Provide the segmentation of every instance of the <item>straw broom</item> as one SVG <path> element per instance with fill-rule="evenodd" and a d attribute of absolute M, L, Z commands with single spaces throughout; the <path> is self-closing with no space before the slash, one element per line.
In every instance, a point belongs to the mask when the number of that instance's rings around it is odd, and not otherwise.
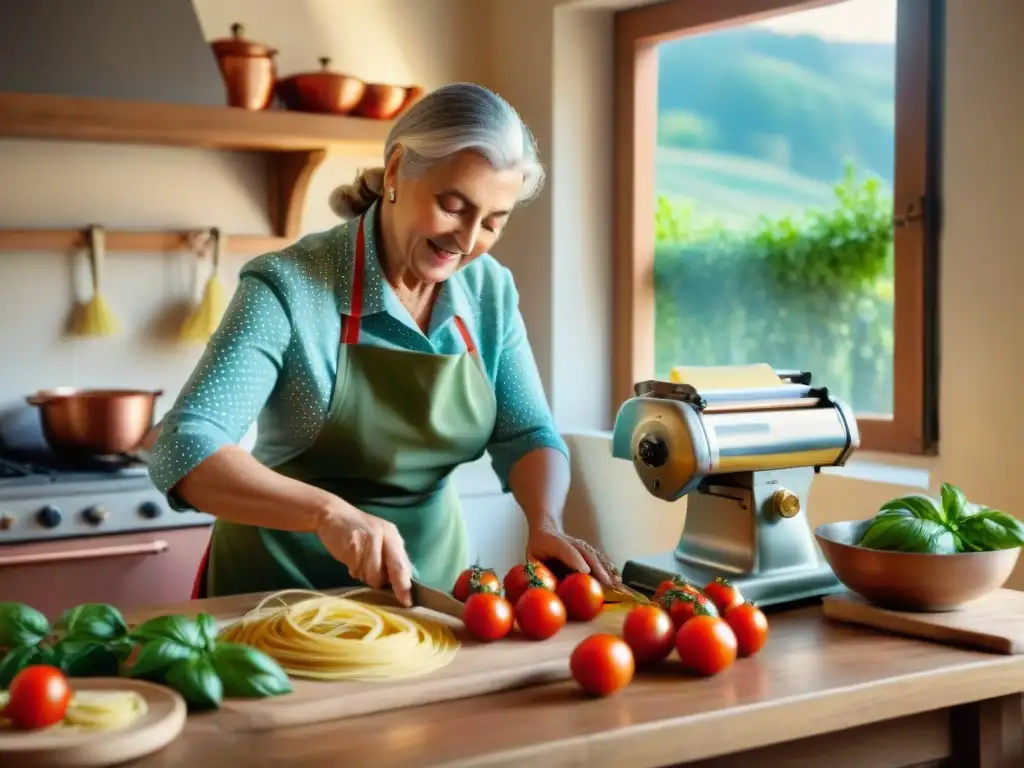
<path fill-rule="evenodd" d="M 207 342 L 218 327 L 226 307 L 226 291 L 219 275 L 220 262 L 223 243 L 223 238 L 218 228 L 213 228 L 210 232 L 212 243 L 212 263 L 211 272 L 204 289 L 200 303 L 182 325 L 180 334 L 183 341 Z"/>
<path fill-rule="evenodd" d="M 102 227 L 93 224 L 89 230 L 90 263 L 92 283 L 92 295 L 90 299 L 77 307 L 71 319 L 69 331 L 72 335 L 79 336 L 102 337 L 115 335 L 121 331 L 120 323 L 103 296 L 101 289 L 105 248 L 105 233 Z"/>

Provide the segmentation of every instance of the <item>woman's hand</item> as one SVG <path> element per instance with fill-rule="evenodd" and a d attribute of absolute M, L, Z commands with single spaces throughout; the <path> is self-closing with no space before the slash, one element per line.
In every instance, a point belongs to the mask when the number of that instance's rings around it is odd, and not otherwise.
<path fill-rule="evenodd" d="M 365 513 L 349 505 L 328 510 L 317 527 L 316 533 L 327 550 L 332 556 L 347 567 L 352 577 L 376 589 L 390 584 L 398 600 L 405 606 L 411 605 L 411 583 L 412 569 L 401 535 L 392 523 Z"/>
<path fill-rule="evenodd" d="M 553 526 L 547 525 L 538 528 L 530 533 L 527 546 L 527 557 L 541 562 L 551 559 L 558 560 L 574 571 L 589 573 L 603 585 L 612 588 L 618 588 L 622 584 L 619 572 L 607 557 L 593 546 L 584 541 L 567 535 Z"/>

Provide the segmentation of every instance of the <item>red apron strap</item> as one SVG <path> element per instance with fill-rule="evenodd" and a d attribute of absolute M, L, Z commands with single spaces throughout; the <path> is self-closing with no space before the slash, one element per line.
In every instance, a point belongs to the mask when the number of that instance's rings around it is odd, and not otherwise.
<path fill-rule="evenodd" d="M 201 560 L 195 576 L 191 596 L 192 600 L 202 599 L 207 596 L 207 572 L 211 546 L 212 542 L 208 543 Z"/>
<path fill-rule="evenodd" d="M 357 236 L 353 267 L 350 303 L 350 313 L 342 316 L 341 344 L 358 344 L 360 332 L 363 301 L 365 266 L 365 215 L 360 217 L 357 232 Z"/>
<path fill-rule="evenodd" d="M 470 332 L 463 319 L 459 316 L 455 316 L 454 319 L 456 325 L 465 344 L 467 352 L 472 355 L 477 355 L 477 348 Z"/>

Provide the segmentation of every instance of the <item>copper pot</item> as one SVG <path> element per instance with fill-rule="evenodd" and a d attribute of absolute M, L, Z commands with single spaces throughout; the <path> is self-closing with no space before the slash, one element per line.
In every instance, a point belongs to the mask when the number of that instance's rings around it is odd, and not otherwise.
<path fill-rule="evenodd" d="M 277 86 L 277 93 L 288 109 L 307 112 L 346 115 L 359 103 L 363 96 L 365 85 L 360 79 L 329 70 L 331 59 L 322 56 L 319 60 L 321 67 L 320 71 L 301 73 L 293 75 L 280 81 Z"/>
<path fill-rule="evenodd" d="M 229 106 L 256 111 L 266 109 L 273 95 L 276 78 L 275 56 L 277 51 L 264 45 L 247 40 L 243 36 L 244 30 L 241 24 L 235 23 L 231 27 L 232 37 L 211 42 L 225 84 Z"/>
<path fill-rule="evenodd" d="M 352 113 L 357 116 L 379 120 L 391 120 L 407 109 L 414 103 L 423 97 L 425 90 L 419 86 L 408 87 L 383 84 L 367 84 L 363 97 Z"/>
<path fill-rule="evenodd" d="M 163 391 L 127 390 L 87 390 L 70 388 L 39 391 L 26 399 L 29 404 L 39 408 L 43 433 L 51 449 L 59 453 L 105 456 L 130 453 L 137 450 L 153 424 L 156 399 L 163 395 Z"/>

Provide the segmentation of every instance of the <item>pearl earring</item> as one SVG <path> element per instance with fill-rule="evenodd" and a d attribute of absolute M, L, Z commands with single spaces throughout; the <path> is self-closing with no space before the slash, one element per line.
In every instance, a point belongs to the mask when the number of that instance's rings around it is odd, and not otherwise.
<path fill-rule="evenodd" d="M 387 191 L 388 202 L 394 203 L 396 198 L 395 190 L 393 187 L 389 187 Z"/>

